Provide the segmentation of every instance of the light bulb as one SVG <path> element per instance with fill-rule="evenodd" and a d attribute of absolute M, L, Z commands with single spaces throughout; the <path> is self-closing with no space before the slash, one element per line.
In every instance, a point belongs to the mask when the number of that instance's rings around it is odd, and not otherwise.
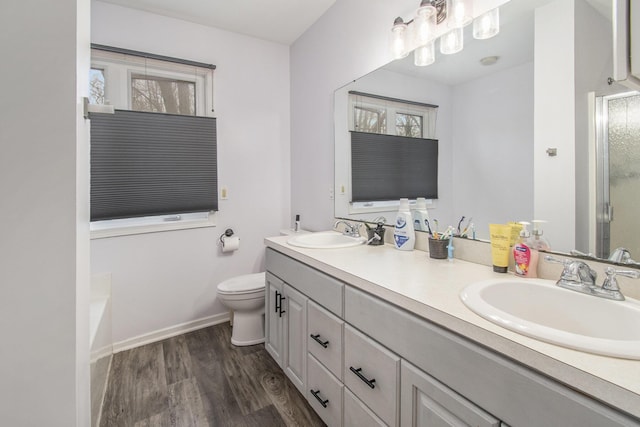
<path fill-rule="evenodd" d="M 406 57 L 409 53 L 407 49 L 407 25 L 403 22 L 402 18 L 398 17 L 394 22 L 394 26 L 392 28 L 391 48 L 394 59 L 398 59 Z"/>
<path fill-rule="evenodd" d="M 473 37 L 476 39 L 488 39 L 495 36 L 499 33 L 499 8 L 494 9 L 485 13 L 474 20 L 473 25 Z"/>
<path fill-rule="evenodd" d="M 414 29 L 415 45 L 421 46 L 432 40 L 436 23 L 436 9 L 428 3 L 427 4 L 418 8 L 416 14 L 413 24 Z"/>
<path fill-rule="evenodd" d="M 435 61 L 435 41 L 431 41 L 425 45 L 419 47 L 415 49 L 414 54 L 414 64 L 417 66 L 427 66 L 433 64 Z"/>
<path fill-rule="evenodd" d="M 440 52 L 443 54 L 453 54 L 459 52 L 463 49 L 463 28 L 461 27 L 459 28 L 455 28 L 442 36 L 441 35 L 440 42 Z"/>
<path fill-rule="evenodd" d="M 467 0 L 450 0 L 449 16 L 447 20 L 447 25 L 452 28 L 459 28 L 468 25 L 472 20 L 472 13 L 473 11 L 471 3 Z"/>

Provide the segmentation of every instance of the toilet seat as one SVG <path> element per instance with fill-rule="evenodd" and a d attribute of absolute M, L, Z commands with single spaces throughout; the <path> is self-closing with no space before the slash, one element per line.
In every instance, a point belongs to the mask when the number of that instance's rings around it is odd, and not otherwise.
<path fill-rule="evenodd" d="M 226 280 L 217 285 L 217 289 L 218 293 L 223 294 L 233 294 L 233 295 L 254 293 L 265 289 L 265 272 L 258 273 L 238 276 Z"/>

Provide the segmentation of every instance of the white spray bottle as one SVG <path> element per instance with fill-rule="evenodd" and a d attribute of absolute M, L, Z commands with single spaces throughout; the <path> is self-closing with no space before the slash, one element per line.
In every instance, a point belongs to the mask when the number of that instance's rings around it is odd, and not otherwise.
<path fill-rule="evenodd" d="M 394 243 L 396 248 L 400 250 L 413 251 L 415 244 L 415 232 L 414 230 L 411 212 L 409 206 L 409 202 L 407 198 L 402 198 L 400 201 L 400 205 L 396 220 L 394 232 Z"/>

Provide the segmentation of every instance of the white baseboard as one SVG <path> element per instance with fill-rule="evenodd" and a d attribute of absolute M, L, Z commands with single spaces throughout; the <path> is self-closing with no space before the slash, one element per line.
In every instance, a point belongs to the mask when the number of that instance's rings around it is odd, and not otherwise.
<path fill-rule="evenodd" d="M 113 353 L 116 353 L 173 337 L 178 335 L 225 322 L 230 320 L 229 312 L 226 312 L 165 328 L 118 342 L 113 343 Z"/>

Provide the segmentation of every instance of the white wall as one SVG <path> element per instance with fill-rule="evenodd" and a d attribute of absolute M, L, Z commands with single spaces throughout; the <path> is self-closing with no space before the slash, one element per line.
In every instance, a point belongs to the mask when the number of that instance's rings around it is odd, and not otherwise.
<path fill-rule="evenodd" d="M 551 246 L 554 250 L 568 251 L 575 248 L 575 229 L 570 225 L 575 223 L 575 69 L 574 0 L 557 0 L 535 10 L 535 73 L 534 90 L 535 96 L 534 119 L 536 132 L 534 136 L 534 213 L 536 219 L 549 221 L 544 228 L 546 236 L 551 236 Z M 551 157 L 546 154 L 547 148 L 557 148 L 557 156 Z M 554 64 L 553 68 L 547 64 Z"/>
<path fill-rule="evenodd" d="M 453 158 L 452 167 L 454 203 L 454 213 L 459 219 L 463 214 L 467 219 L 473 216 L 478 238 L 489 239 L 488 224 L 512 221 L 529 221 L 533 219 L 533 110 L 534 106 L 533 91 L 534 63 L 526 63 L 467 83 L 455 86 L 453 90 Z M 456 127 L 456 123 L 465 124 Z"/>
<path fill-rule="evenodd" d="M 94 273 L 111 272 L 114 346 L 136 345 L 139 339 L 157 337 L 166 328 L 201 324 L 196 321 L 214 321 L 227 313 L 216 299 L 215 286 L 221 281 L 234 275 L 262 271 L 264 254 L 263 237 L 278 234 L 279 229 L 291 226 L 290 203 L 290 165 L 289 50 L 286 46 L 162 16 L 95 1 L 92 8 L 91 42 L 215 64 L 217 68 L 214 75 L 214 104 L 218 119 L 218 153 L 219 183 L 228 188 L 229 200 L 221 200 L 216 228 L 197 229 L 93 240 L 91 266 Z M 241 238 L 241 248 L 233 254 L 221 254 L 217 239 L 228 226 Z"/>
<path fill-rule="evenodd" d="M 0 144 L 4 152 L 0 159 L 0 199 L 3 207 L 0 224 L 0 334 L 2 341 L 0 348 L 0 426 L 89 426 L 88 256 L 88 198 L 87 127 L 81 115 L 80 98 L 86 91 L 78 90 L 87 75 L 89 4 L 86 0 L 63 0 L 52 2 L 7 0 L 0 3 L 1 50 L 3 61 L 0 76 L 5 83 L 0 101 Z"/>

